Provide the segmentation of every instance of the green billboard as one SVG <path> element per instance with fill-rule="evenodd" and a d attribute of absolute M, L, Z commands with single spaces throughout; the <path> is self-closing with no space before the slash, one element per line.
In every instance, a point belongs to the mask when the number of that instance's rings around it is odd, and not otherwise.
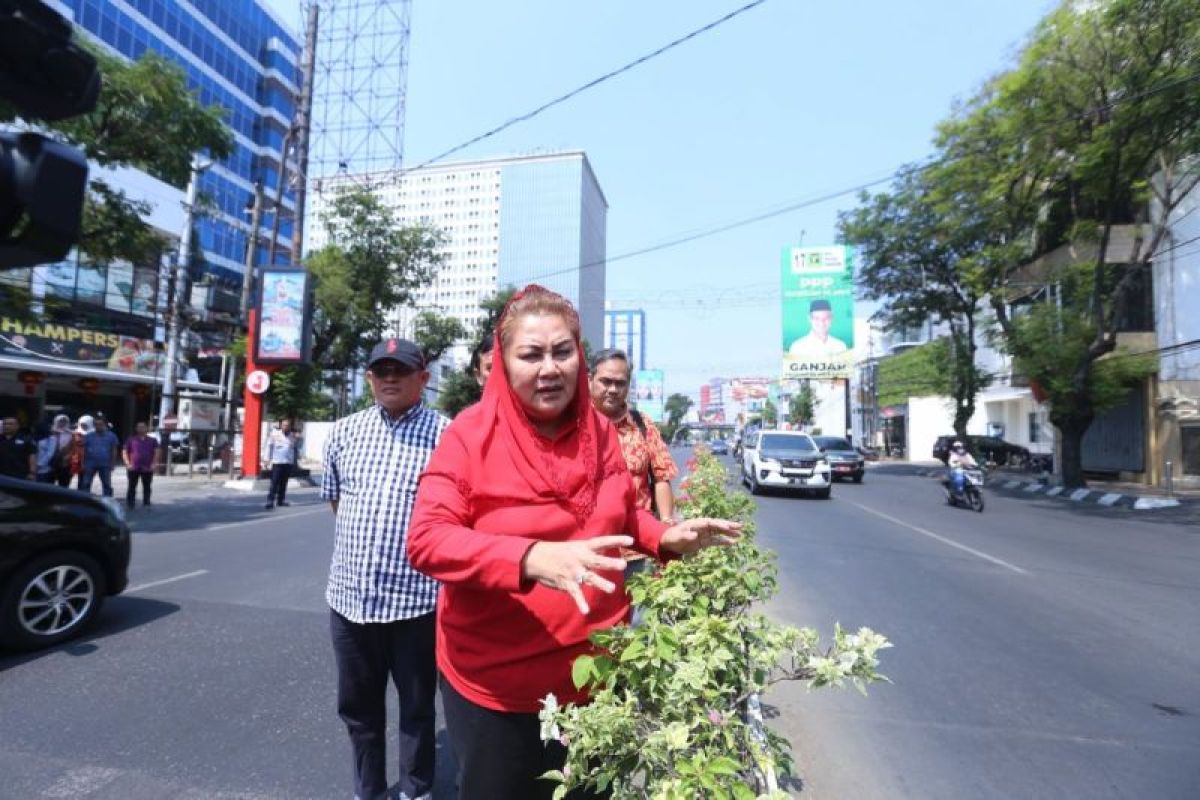
<path fill-rule="evenodd" d="M 854 344 L 854 252 L 852 247 L 839 245 L 819 247 L 788 247 L 783 249 L 781 266 L 782 326 L 782 379 L 830 379 L 850 377 Z"/>

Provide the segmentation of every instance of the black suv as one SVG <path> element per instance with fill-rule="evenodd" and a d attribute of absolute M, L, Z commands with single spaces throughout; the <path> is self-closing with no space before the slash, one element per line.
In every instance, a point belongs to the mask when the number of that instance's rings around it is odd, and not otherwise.
<path fill-rule="evenodd" d="M 958 437 L 950 435 L 937 437 L 932 453 L 934 458 L 947 464 L 952 444 L 957 440 L 962 440 L 969 452 L 982 462 L 1002 466 L 1008 465 L 1023 467 L 1029 463 L 1030 453 L 1027 448 L 1007 442 L 997 437 L 981 436 Z"/>
<path fill-rule="evenodd" d="M 80 634 L 95 619 L 106 597 L 125 590 L 131 551 L 130 534 L 120 505 L 111 498 L 98 498 L 72 489 L 0 476 L 0 645 L 15 650 L 29 650 L 50 646 Z"/>

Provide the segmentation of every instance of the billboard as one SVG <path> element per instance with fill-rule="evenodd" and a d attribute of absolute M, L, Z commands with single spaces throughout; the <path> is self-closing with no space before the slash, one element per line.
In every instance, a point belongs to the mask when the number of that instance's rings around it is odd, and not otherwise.
<path fill-rule="evenodd" d="M 633 404 L 641 414 L 657 423 L 663 422 L 665 413 L 664 406 L 664 374 L 662 370 L 640 370 L 636 372 L 633 390 Z"/>
<path fill-rule="evenodd" d="M 312 278 L 306 270 L 282 269 L 263 269 L 260 274 L 261 288 L 259 297 L 257 335 L 254 348 L 255 363 L 283 365 L 307 363 L 309 358 L 310 320 L 310 305 L 309 300 Z"/>
<path fill-rule="evenodd" d="M 854 344 L 854 252 L 852 247 L 839 245 L 822 247 L 788 247 L 783 250 L 781 267 L 782 327 L 782 378 L 787 379 L 829 379 L 850 377 Z"/>

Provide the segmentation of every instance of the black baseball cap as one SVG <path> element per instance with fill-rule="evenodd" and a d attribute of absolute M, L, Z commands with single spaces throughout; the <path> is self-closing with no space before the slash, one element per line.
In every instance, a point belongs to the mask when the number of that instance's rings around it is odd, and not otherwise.
<path fill-rule="evenodd" d="M 810 313 L 817 311 L 831 311 L 831 305 L 827 299 L 816 299 L 811 302 L 810 307 Z"/>
<path fill-rule="evenodd" d="M 424 355 L 420 348 L 409 340 L 398 338 L 389 338 L 379 343 L 372 350 L 368 362 L 368 369 L 385 360 L 392 360 L 416 370 L 423 370 L 426 366 Z"/>

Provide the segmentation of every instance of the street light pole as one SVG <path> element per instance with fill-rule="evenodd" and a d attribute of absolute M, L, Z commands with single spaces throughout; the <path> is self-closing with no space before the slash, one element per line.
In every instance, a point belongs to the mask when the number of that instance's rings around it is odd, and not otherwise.
<path fill-rule="evenodd" d="M 181 337 L 183 332 L 184 290 L 187 278 L 200 174 L 211 166 L 212 162 L 204 159 L 198 155 L 194 155 L 191 164 L 191 171 L 185 202 L 185 221 L 176 262 L 175 294 L 169 322 L 166 362 L 159 414 L 159 426 L 163 425 L 166 418 L 172 414 L 175 406 L 177 391 L 177 366 Z"/>

